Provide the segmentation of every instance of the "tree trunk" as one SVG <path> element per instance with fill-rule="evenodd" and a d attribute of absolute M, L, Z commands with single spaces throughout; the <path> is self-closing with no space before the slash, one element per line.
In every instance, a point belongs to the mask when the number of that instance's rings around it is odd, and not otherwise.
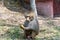
<path fill-rule="evenodd" d="M 30 0 L 30 2 L 31 8 L 34 14 L 34 19 L 37 18 L 37 12 L 35 0 Z"/>

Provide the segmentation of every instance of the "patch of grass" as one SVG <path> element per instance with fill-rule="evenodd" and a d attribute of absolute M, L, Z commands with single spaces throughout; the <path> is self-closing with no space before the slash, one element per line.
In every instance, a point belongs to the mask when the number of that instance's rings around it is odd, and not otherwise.
<path fill-rule="evenodd" d="M 60 26 L 55 26 L 54 29 L 60 31 Z"/>
<path fill-rule="evenodd" d="M 16 27 L 14 28 L 12 28 L 8 30 L 6 34 L 9 35 L 7 36 L 13 40 L 18 39 L 23 39 L 23 32 L 22 34 L 23 31 L 19 29 L 21 28 Z"/>
<path fill-rule="evenodd" d="M 49 27 L 45 29 L 45 31 L 40 32 L 38 36 L 37 35 L 36 40 L 60 40 L 60 26 L 56 26 L 52 27 Z"/>
<path fill-rule="evenodd" d="M 49 20 L 48 22 L 47 20 L 47 24 L 51 26 L 54 26 L 54 21 Z"/>
<path fill-rule="evenodd" d="M 36 40 L 60 40 L 60 35 L 55 34 L 57 35 L 53 36 L 47 37 L 40 38 L 36 38 Z"/>

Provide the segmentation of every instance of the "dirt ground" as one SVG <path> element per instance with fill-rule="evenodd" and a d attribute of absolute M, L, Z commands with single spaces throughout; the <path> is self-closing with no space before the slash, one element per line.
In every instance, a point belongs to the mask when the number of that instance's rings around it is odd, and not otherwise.
<path fill-rule="evenodd" d="M 0 40 L 25 40 L 23 37 L 23 31 L 24 30 L 20 29 L 19 24 L 24 22 L 25 18 L 24 18 L 23 14 L 20 14 L 23 12 L 20 12 L 21 10 L 21 8 L 19 9 L 20 8 L 15 9 L 16 7 L 15 8 L 14 6 L 14 10 L 10 10 L 9 7 L 1 6 L 0 4 Z M 43 16 L 39 16 L 38 18 L 39 24 L 39 29 L 40 29 L 39 33 L 36 37 L 36 40 L 60 40 L 60 17 L 57 17 L 53 19 L 45 18 Z M 18 11 L 16 10 L 20 10 L 20 11 Z M 12 9 L 12 8 L 11 7 L 11 9 Z"/>

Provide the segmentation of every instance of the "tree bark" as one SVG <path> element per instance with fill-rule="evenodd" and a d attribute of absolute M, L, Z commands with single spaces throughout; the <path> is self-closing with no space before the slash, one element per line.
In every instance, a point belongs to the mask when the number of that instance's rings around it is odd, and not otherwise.
<path fill-rule="evenodd" d="M 36 4 L 35 0 L 30 0 L 30 2 L 31 8 L 34 14 L 34 19 L 37 19 L 37 13 Z"/>

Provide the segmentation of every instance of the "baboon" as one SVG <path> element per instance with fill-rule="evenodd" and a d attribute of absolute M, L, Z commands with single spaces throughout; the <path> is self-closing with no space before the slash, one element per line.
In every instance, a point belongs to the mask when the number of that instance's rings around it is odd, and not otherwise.
<path fill-rule="evenodd" d="M 37 34 L 38 36 L 39 26 L 36 20 L 35 21 L 33 15 L 28 15 L 24 17 L 27 19 L 25 20 L 24 25 L 20 25 L 20 27 L 24 30 L 25 36 L 25 38 L 35 38 L 35 37 Z"/>

